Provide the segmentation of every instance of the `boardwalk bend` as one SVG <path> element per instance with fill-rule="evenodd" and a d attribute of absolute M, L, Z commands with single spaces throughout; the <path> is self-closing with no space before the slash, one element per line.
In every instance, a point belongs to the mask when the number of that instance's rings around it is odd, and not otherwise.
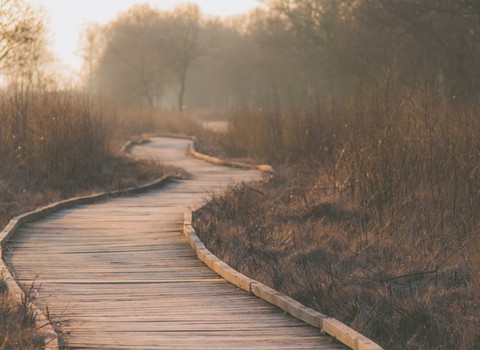
<path fill-rule="evenodd" d="M 136 147 L 133 152 L 136 157 L 156 159 L 184 168 L 193 175 L 189 180 L 175 182 L 145 194 L 113 199 L 95 204 L 78 206 L 55 213 L 40 221 L 24 225 L 10 240 L 10 260 L 15 276 L 21 285 L 29 286 L 36 275 L 37 284 L 41 283 L 37 305 L 43 309 L 47 303 L 51 316 L 70 320 L 66 327 L 68 344 L 73 349 L 329 349 L 343 349 L 317 330 L 287 315 L 275 307 L 233 286 L 218 276 L 198 260 L 180 231 L 184 212 L 202 202 L 213 191 L 220 192 L 226 185 L 260 178 L 259 172 L 215 166 L 186 156 L 185 150 L 190 141 L 170 138 L 154 138 L 151 143 Z"/>

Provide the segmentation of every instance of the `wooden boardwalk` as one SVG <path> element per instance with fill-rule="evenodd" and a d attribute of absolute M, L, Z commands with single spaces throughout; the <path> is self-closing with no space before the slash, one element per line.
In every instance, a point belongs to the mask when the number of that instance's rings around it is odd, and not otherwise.
<path fill-rule="evenodd" d="M 134 156 L 155 159 L 182 167 L 194 175 L 191 179 L 168 184 L 164 188 L 143 194 L 62 210 L 40 221 L 26 225 L 17 232 L 10 242 L 9 258 L 17 280 L 27 288 L 34 278 L 41 286 L 36 304 L 44 311 L 47 304 L 52 317 L 70 321 L 65 327 L 69 347 L 73 349 L 345 349 L 317 330 L 287 315 L 275 307 L 235 287 L 219 277 L 199 261 L 181 233 L 183 214 L 190 207 L 198 205 L 214 191 L 218 193 L 228 185 L 242 181 L 258 179 L 261 175 L 257 172 L 215 166 L 187 157 L 185 151 L 189 141 L 169 138 L 157 138 L 151 143 L 135 147 Z"/>

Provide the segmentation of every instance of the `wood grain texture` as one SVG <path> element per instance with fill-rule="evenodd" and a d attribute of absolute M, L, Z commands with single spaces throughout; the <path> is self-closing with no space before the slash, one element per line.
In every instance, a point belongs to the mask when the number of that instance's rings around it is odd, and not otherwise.
<path fill-rule="evenodd" d="M 39 288 L 37 305 L 44 310 L 47 304 L 53 318 L 67 319 L 68 346 L 75 349 L 345 349 L 330 338 L 322 335 L 318 330 L 287 315 L 279 309 L 229 284 L 199 261 L 181 232 L 184 212 L 199 205 L 213 193 L 221 193 L 228 185 L 260 178 L 261 172 L 215 166 L 186 156 L 184 152 L 191 141 L 169 138 L 155 138 L 149 143 L 133 148 L 133 156 L 153 159 L 182 167 L 193 175 L 190 179 L 170 183 L 163 188 L 140 195 L 109 199 L 96 204 L 86 204 L 59 211 L 39 221 L 22 226 L 10 240 L 6 255 L 16 279 L 25 288 L 35 280 Z"/>

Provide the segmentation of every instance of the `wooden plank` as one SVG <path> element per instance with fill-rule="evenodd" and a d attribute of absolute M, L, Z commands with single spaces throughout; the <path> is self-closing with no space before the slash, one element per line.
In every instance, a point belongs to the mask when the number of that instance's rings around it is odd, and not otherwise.
<path fill-rule="evenodd" d="M 212 192 L 221 193 L 231 184 L 261 179 L 258 171 L 219 167 L 185 156 L 185 151 L 190 141 L 159 138 L 133 149 L 133 156 L 161 160 L 183 167 L 193 175 L 191 179 L 170 184 L 164 188 L 139 195 L 113 198 L 97 203 L 62 210 L 38 221 L 22 226 L 11 240 L 7 258 L 18 281 L 26 288 L 35 280 L 39 286 L 37 304 L 41 308 L 48 304 L 52 319 L 66 318 L 70 321 L 65 327 L 70 348 L 114 349 L 183 349 L 187 348 L 206 349 L 345 349 L 329 337 L 271 305 L 226 282 L 198 260 L 181 231 L 184 212 L 201 204 Z"/>

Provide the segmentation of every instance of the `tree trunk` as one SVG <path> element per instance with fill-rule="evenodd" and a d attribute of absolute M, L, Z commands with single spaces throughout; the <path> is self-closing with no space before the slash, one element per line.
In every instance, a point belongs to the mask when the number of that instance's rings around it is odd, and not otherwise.
<path fill-rule="evenodd" d="M 180 80 L 180 89 L 178 99 L 178 104 L 179 112 L 182 113 L 184 109 L 184 98 L 186 87 L 186 81 L 187 73 L 185 68 L 181 75 Z"/>

